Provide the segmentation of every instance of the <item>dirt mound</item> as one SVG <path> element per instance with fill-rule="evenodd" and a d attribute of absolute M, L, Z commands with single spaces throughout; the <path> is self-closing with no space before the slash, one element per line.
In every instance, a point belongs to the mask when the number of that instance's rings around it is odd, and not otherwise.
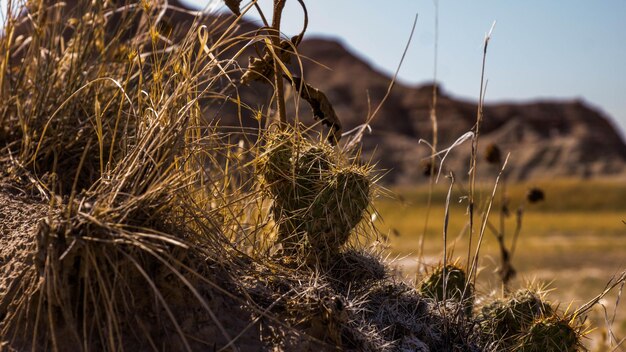
<path fill-rule="evenodd" d="M 0 190 L 2 225 L 0 235 L 0 259 L 0 328 L 3 346 L 9 350 L 42 349 L 72 350 L 79 345 L 95 349 L 158 350 L 201 350 L 229 347 L 243 351 L 288 350 L 335 350 L 337 345 L 346 350 L 365 351 L 404 350 L 437 351 L 453 345 L 466 350 L 480 350 L 471 325 L 456 323 L 442 315 L 434 301 L 423 297 L 413 288 L 390 278 L 383 263 L 373 254 L 351 250 L 336 254 L 326 267 L 298 268 L 280 258 L 275 261 L 260 262 L 244 256 L 220 263 L 202 257 L 199 250 L 170 247 L 168 261 L 149 260 L 137 266 L 142 256 L 116 257 L 103 252 L 98 253 L 113 262 L 81 273 L 75 270 L 88 270 L 83 263 L 96 248 L 76 242 L 56 258 L 51 257 L 53 248 L 60 246 L 58 237 L 49 237 L 61 214 L 53 212 L 45 200 L 23 194 L 5 182 Z M 50 270 L 45 261 L 56 261 L 63 285 L 54 296 L 45 295 L 39 280 L 51 280 L 43 270 Z M 88 292 L 98 288 L 99 281 L 115 281 L 119 282 L 109 288 L 110 297 L 99 297 L 106 292 Z M 47 336 L 23 335 L 28 330 L 37 331 L 42 325 L 54 324 Z M 93 331 L 85 335 L 76 330 L 74 324 L 81 321 L 90 325 L 81 327 Z M 122 249 L 124 245 L 103 245 L 113 251 Z M 71 301 L 72 311 L 64 311 L 64 300 Z M 111 334 L 111 346 L 99 334 Z M 39 316 L 36 312 L 48 310 L 49 316 Z M 67 232 L 68 239 L 76 237 Z M 105 320 L 116 318 L 117 323 Z"/>
<path fill-rule="evenodd" d="M 0 186 L 0 225 L 0 312 L 1 321 L 5 318 L 8 310 L 12 308 L 10 304 L 25 293 L 19 291 L 19 282 L 25 279 L 29 269 L 35 265 L 37 249 L 35 238 L 39 224 L 48 217 L 48 206 L 40 200 L 34 200 L 24 195 L 19 188 L 12 188 L 9 183 L 3 182 Z"/>
<path fill-rule="evenodd" d="M 89 349 L 107 349 L 107 345 L 96 343 L 100 339 L 77 335 L 75 322 L 84 319 L 90 322 L 91 335 L 111 334 L 112 343 L 129 350 L 146 350 L 160 346 L 168 350 L 205 349 L 211 344 L 223 345 L 232 340 L 222 327 L 227 326 L 230 331 L 243 332 L 236 341 L 237 345 L 246 350 L 258 349 L 260 342 L 257 330 L 245 328 L 252 321 L 251 313 L 240 309 L 241 302 L 225 291 L 216 290 L 207 283 L 227 287 L 228 276 L 218 263 L 208 263 L 178 249 L 172 249 L 173 255 L 188 265 L 194 265 L 198 271 L 178 281 L 168 266 L 157 262 L 138 268 L 130 261 L 112 257 L 107 258 L 118 261 L 112 266 L 102 266 L 94 272 L 77 272 L 80 268 L 88 270 L 88 265 L 81 264 L 81 260 L 99 260 L 88 255 L 92 250 L 67 233 L 68 238 L 74 238 L 72 244 L 66 247 L 60 257 L 54 258 L 51 252 L 61 246 L 59 238 L 50 236 L 62 217 L 61 212 L 44 199 L 28 195 L 10 182 L 2 182 L 0 189 L 0 282 L 0 326 L 1 346 L 10 350 L 74 350 L 82 344 Z M 59 280 L 63 287 L 47 287 L 55 291 L 56 301 L 41 291 L 46 285 L 40 286 L 41 280 L 51 280 L 47 272 L 50 261 L 57 261 Z M 110 297 L 99 297 L 106 292 L 88 292 L 109 281 L 116 281 L 123 287 L 108 286 Z M 52 325 L 49 337 L 23 333 L 30 330 L 35 331 L 48 324 Z M 204 341 L 184 340 L 176 333 L 181 330 L 192 336 L 203 336 Z M 130 315 L 116 314 L 105 309 L 133 311 Z M 64 311 L 65 300 L 69 300 L 72 311 Z M 42 317 L 40 312 L 47 309 L 50 316 Z M 202 292 L 202 301 L 198 300 L 197 292 Z M 87 251 L 83 257 L 75 252 Z M 115 317 L 117 322 L 105 321 Z M 50 344 L 42 344 L 42 337 Z M 102 300 L 101 304 L 89 300 Z M 114 271 L 123 268 L 124 273 Z M 216 317 L 220 317 L 218 326 Z M 110 331 L 111 327 L 119 331 Z"/>

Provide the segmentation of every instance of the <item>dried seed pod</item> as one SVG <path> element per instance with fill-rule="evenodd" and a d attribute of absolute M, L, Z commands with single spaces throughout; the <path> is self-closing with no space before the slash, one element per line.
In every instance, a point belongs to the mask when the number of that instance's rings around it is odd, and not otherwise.
<path fill-rule="evenodd" d="M 529 203 L 533 204 L 544 200 L 545 199 L 545 195 L 542 189 L 536 187 L 532 187 L 534 188 L 529 189 L 526 196 Z"/>
<path fill-rule="evenodd" d="M 250 57 L 248 67 L 241 79 L 242 83 L 247 85 L 252 81 L 270 82 L 274 74 L 274 55 L 266 49 L 262 58 L 254 57 Z M 291 63 L 292 52 L 291 48 L 292 42 L 287 40 L 282 40 L 277 51 L 278 58 L 285 64 Z"/>
<path fill-rule="evenodd" d="M 421 160 L 419 166 L 422 171 L 423 175 L 426 177 L 430 177 L 431 175 L 435 175 L 439 172 L 438 167 L 436 163 L 433 164 L 432 159 L 427 159 Z"/>
<path fill-rule="evenodd" d="M 249 63 L 248 68 L 241 78 L 241 82 L 246 85 L 254 81 L 269 81 L 273 73 L 273 68 L 272 63 L 259 58 L 253 57 L 249 57 Z"/>
<path fill-rule="evenodd" d="M 501 151 L 499 147 L 494 143 L 488 144 L 485 150 L 485 160 L 490 164 L 499 165 L 501 162 Z"/>

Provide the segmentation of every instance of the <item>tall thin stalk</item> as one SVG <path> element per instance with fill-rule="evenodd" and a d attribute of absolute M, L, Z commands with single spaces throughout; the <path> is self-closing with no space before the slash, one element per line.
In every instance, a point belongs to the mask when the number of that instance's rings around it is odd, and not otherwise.
<path fill-rule="evenodd" d="M 479 237 L 474 256 L 471 261 L 471 266 L 468 267 L 469 272 L 468 277 L 468 283 L 471 282 L 475 285 L 476 278 L 480 251 L 482 244 L 489 217 L 499 183 L 503 173 L 507 165 L 509 156 L 508 155 L 504 162 L 497 177 L 486 209 L 482 216 L 482 220 L 480 229 L 479 233 Z"/>
<path fill-rule="evenodd" d="M 444 218 L 443 229 L 443 278 L 444 276 L 443 285 L 443 292 L 444 296 L 443 301 L 445 302 L 446 298 L 447 288 L 447 282 L 448 280 L 446 271 L 447 269 L 447 255 L 448 235 L 449 215 L 451 194 L 455 181 L 454 174 L 450 171 L 450 184 L 446 198 Z"/>
<path fill-rule="evenodd" d="M 470 174 L 468 201 L 469 225 L 469 239 L 467 261 L 469 269 L 471 258 L 472 242 L 474 231 L 475 190 L 476 170 L 477 155 L 479 136 L 483 118 L 483 112 L 485 89 L 485 70 L 488 45 L 496 22 L 494 21 L 489 31 L 484 40 L 480 88 L 479 97 L 479 101 L 477 109 L 477 120 L 473 130 L 474 136 L 472 143 L 469 176 Z"/>
<path fill-rule="evenodd" d="M 438 48 L 438 43 L 439 37 L 438 33 L 439 11 L 439 4 L 438 0 L 434 0 L 435 10 L 435 22 L 434 35 L 435 37 L 434 52 L 433 83 L 432 92 L 432 99 L 430 113 L 430 117 L 432 128 L 432 153 L 430 164 L 430 169 L 429 188 L 424 226 L 422 233 L 419 240 L 419 250 L 418 255 L 420 266 L 424 263 L 423 257 L 425 237 L 427 232 L 432 202 L 432 194 L 435 181 L 436 167 L 436 156 L 438 144 L 437 102 L 437 87 L 438 89 L 437 76 Z"/>
<path fill-rule="evenodd" d="M 277 106 L 278 120 L 281 124 L 285 124 L 287 122 L 285 105 L 284 88 L 282 77 L 282 70 L 277 57 L 273 61 L 274 80 L 276 104 Z M 280 47 L 280 29 L 282 14 L 286 1 L 287 0 L 275 0 L 274 5 L 272 23 L 272 30 L 273 34 L 271 38 L 272 45 L 277 51 Z"/>

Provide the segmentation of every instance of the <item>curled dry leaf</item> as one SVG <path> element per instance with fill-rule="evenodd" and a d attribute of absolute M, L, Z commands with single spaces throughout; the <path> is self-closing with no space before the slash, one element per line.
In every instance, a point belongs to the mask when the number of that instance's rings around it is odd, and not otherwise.
<path fill-rule="evenodd" d="M 303 34 L 302 33 L 297 35 L 291 38 L 291 42 L 296 48 L 300 44 L 303 38 Z M 286 44 L 288 45 L 288 43 L 283 43 Z"/>
<path fill-rule="evenodd" d="M 225 4 L 235 15 L 240 16 L 241 14 L 240 10 L 240 6 L 241 0 L 225 0 Z"/>
<path fill-rule="evenodd" d="M 258 58 L 254 57 L 250 57 L 248 67 L 246 71 L 241 78 L 242 83 L 246 85 L 254 81 L 266 81 L 270 80 L 273 74 L 273 62 L 270 57 L 268 62 L 265 60 L 268 55 L 266 54 L 263 59 Z"/>
<path fill-rule="evenodd" d="M 258 81 L 271 82 L 274 72 L 274 59 L 272 54 L 267 49 L 262 58 L 252 57 L 249 58 L 249 64 L 247 69 L 241 79 L 242 83 L 246 85 L 254 81 Z M 290 63 L 292 55 L 290 49 L 291 45 L 289 41 L 283 40 L 278 51 L 277 55 L 284 64 Z M 292 40 L 292 42 L 296 41 L 299 42 L 298 36 L 295 36 Z"/>
<path fill-rule="evenodd" d="M 335 112 L 333 107 L 326 95 L 318 89 L 313 87 L 306 83 L 299 77 L 293 75 L 293 85 L 303 99 L 309 103 L 313 111 L 313 115 L 316 120 L 320 120 L 322 124 L 332 128 L 333 135 L 329 137 L 329 141 L 333 144 L 337 143 L 341 137 L 342 128 L 341 123 Z"/>

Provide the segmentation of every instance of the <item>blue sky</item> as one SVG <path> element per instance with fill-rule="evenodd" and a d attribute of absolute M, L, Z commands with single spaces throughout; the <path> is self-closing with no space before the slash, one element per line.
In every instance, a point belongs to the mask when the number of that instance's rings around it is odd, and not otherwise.
<path fill-rule="evenodd" d="M 449 93 L 459 98 L 477 99 L 479 88 L 483 38 L 495 19 L 497 22 L 489 48 L 486 73 L 488 80 L 487 101 L 524 101 L 543 98 L 573 99 L 581 98 L 611 117 L 626 132 L 626 0 L 589 1 L 585 0 L 552 1 L 540 0 L 511 1 L 499 0 L 477 0 L 471 1 L 439 0 L 439 42 L 438 79 Z M 403 83 L 416 84 L 433 79 L 435 4 L 433 0 L 399 0 L 387 1 L 341 0 L 308 0 L 307 4 L 310 16 L 309 35 L 337 37 L 380 70 L 390 73 L 395 70 L 407 41 L 415 14 L 419 14 L 415 36 L 399 75 Z M 298 33 L 303 15 L 296 0 L 287 0 L 283 29 L 289 35 Z M 271 0 L 259 0 L 260 5 L 270 13 Z M 183 0 L 199 7 L 206 4 L 208 0 Z"/>

